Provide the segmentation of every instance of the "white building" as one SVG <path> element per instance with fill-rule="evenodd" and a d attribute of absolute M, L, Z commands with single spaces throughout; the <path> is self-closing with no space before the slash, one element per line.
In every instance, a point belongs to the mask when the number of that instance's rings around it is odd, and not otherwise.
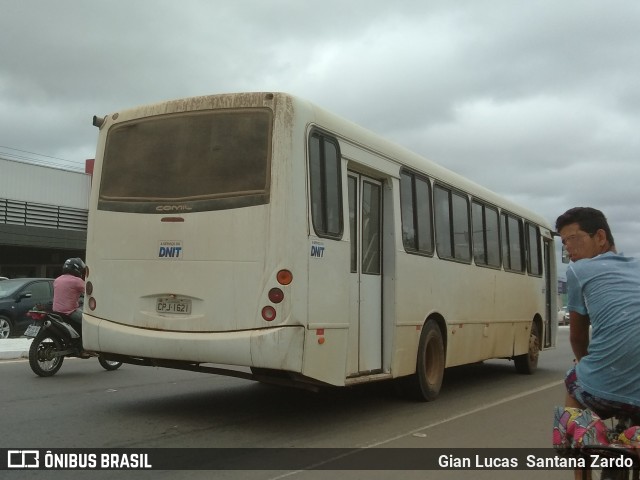
<path fill-rule="evenodd" d="M 54 277 L 60 274 L 63 261 L 70 257 L 85 257 L 88 208 L 91 185 L 91 161 L 87 161 L 86 173 L 21 162 L 0 157 L 0 276 L 11 277 Z"/>

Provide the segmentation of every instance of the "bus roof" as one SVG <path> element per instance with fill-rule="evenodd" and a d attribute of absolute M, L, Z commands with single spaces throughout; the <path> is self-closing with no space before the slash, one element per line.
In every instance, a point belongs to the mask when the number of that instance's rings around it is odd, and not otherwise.
<path fill-rule="evenodd" d="M 422 173 L 437 181 L 470 194 L 476 198 L 499 207 L 539 225 L 548 228 L 551 232 L 552 228 L 546 219 L 533 211 L 522 206 L 488 189 L 449 169 L 379 135 L 353 122 L 328 111 L 310 102 L 288 94 L 282 94 L 292 97 L 296 103 L 306 104 L 314 117 L 314 122 L 317 126 L 333 133 L 340 138 L 356 143 L 357 145 L 409 169 Z"/>
<path fill-rule="evenodd" d="M 387 160 L 421 173 L 439 182 L 461 190 L 479 199 L 508 211 L 546 228 L 551 232 L 552 228 L 546 219 L 532 211 L 515 203 L 449 169 L 387 139 L 355 123 L 329 111 L 303 98 L 283 92 L 245 92 L 219 94 L 171 100 L 127 109 L 103 118 L 105 120 L 118 118 L 118 122 L 141 117 L 215 108 L 233 108 L 247 106 L 272 105 L 275 99 L 276 104 L 289 104 L 308 122 L 307 126 L 314 125 L 334 134 L 338 137 Z"/>

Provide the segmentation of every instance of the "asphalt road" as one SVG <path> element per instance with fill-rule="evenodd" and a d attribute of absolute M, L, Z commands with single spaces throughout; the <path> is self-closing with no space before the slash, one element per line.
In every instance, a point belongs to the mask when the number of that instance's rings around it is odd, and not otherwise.
<path fill-rule="evenodd" d="M 545 448 L 550 446 L 554 405 L 563 403 L 562 379 L 571 359 L 566 328 L 561 328 L 557 349 L 542 353 L 538 370 L 534 376 L 517 375 L 511 361 L 495 361 L 447 370 L 441 396 L 433 403 L 416 403 L 400 398 L 390 384 L 377 384 L 315 393 L 269 386 L 239 379 L 164 369 L 126 365 L 114 372 L 104 372 L 96 360 L 67 359 L 56 377 L 36 378 L 25 360 L 0 362 L 0 398 L 3 413 L 0 417 L 0 448 L 245 448 L 283 447 L 314 448 L 343 448 L 346 453 L 355 448 L 467 448 L 490 447 Z M 425 479 L 544 478 L 548 480 L 572 477 L 568 471 L 377 471 L 364 469 L 359 471 L 298 470 L 132 471 L 17 471 L 1 472 L 4 478 L 172 479 L 176 478 L 309 479 L 343 478 L 348 479 Z M 261 461 L 240 455 L 238 462 Z M 260 451 L 258 455 L 270 455 L 269 451 Z"/>

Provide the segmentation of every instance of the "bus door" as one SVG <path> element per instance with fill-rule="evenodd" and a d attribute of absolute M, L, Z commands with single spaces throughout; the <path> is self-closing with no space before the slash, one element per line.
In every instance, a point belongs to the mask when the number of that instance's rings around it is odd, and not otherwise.
<path fill-rule="evenodd" d="M 353 375 L 359 373 L 377 371 L 382 369 L 382 256 L 382 183 L 354 172 L 348 172 L 349 222 L 351 244 L 350 287 L 350 316 L 348 374 Z"/>

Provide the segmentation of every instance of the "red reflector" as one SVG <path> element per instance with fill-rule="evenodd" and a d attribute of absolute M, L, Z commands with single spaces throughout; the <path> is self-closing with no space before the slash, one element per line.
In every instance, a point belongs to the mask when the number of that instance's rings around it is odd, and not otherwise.
<path fill-rule="evenodd" d="M 270 301 L 277 304 L 282 302 L 284 298 L 284 293 L 281 289 L 277 288 L 273 288 L 268 292 L 268 297 Z"/>
<path fill-rule="evenodd" d="M 44 319 L 46 317 L 46 313 L 42 312 L 30 311 L 28 312 L 27 313 L 27 317 L 28 316 L 34 320 L 38 320 L 37 321 Z"/>
<path fill-rule="evenodd" d="M 161 217 L 161 222 L 170 222 L 168 223 L 184 222 L 184 218 L 180 217 L 163 217 L 162 219 Z"/>
<path fill-rule="evenodd" d="M 262 310 L 262 316 L 264 320 L 269 322 L 274 320 L 276 317 L 276 312 L 274 307 L 270 306 L 265 306 Z"/>
<path fill-rule="evenodd" d="M 96 306 L 96 301 L 94 297 L 90 297 L 89 300 L 88 304 L 90 309 L 93 310 L 95 310 Z"/>
<path fill-rule="evenodd" d="M 289 285 L 292 281 L 292 274 L 289 270 L 283 269 L 278 272 L 276 277 L 278 282 L 282 285 Z"/>

